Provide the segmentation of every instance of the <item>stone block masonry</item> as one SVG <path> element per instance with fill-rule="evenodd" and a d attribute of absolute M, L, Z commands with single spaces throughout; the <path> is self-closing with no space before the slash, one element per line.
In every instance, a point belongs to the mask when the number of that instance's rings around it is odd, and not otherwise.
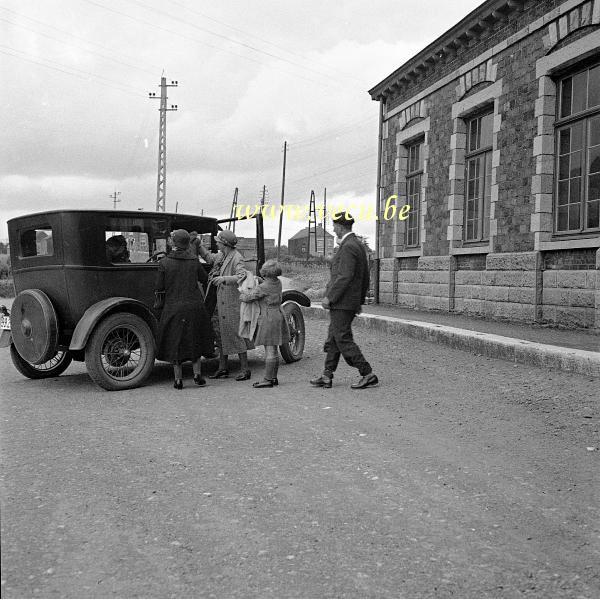
<path fill-rule="evenodd" d="M 380 301 L 418 310 L 441 310 L 494 319 L 530 323 L 547 323 L 579 328 L 600 328 L 600 250 L 597 250 L 595 267 L 582 270 L 544 269 L 544 260 L 540 252 L 523 252 L 496 254 L 489 254 L 485 261 L 485 270 L 457 270 L 455 258 L 450 256 L 420 257 L 416 270 L 398 269 L 398 260 L 384 260 L 385 267 L 380 276 L 381 284 Z"/>

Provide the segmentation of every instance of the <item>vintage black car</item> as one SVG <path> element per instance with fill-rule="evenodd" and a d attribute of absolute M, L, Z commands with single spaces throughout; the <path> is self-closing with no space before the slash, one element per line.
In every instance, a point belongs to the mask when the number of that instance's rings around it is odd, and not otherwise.
<path fill-rule="evenodd" d="M 57 376 L 64 372 L 72 360 L 85 361 L 88 373 L 99 386 L 108 390 L 120 390 L 141 386 L 151 372 L 155 359 L 155 337 L 159 314 L 153 309 L 154 297 L 153 290 L 158 261 L 169 249 L 168 243 L 171 231 L 181 228 L 198 233 L 216 251 L 214 237 L 228 219 L 222 220 L 207 217 L 163 212 L 62 210 L 37 213 L 12 219 L 8 223 L 11 262 L 16 296 L 9 316 L 7 311 L 0 318 L 0 347 L 9 347 L 14 366 L 26 377 L 37 379 Z M 291 335 L 290 343 L 279 347 L 285 362 L 299 361 L 303 353 L 305 334 L 304 321 L 300 305 L 309 306 L 311 301 L 302 293 L 284 286 L 284 311 L 288 319 Z M 258 271 L 264 260 L 262 219 L 259 214 L 256 220 L 256 252 L 248 257 L 247 268 Z"/>

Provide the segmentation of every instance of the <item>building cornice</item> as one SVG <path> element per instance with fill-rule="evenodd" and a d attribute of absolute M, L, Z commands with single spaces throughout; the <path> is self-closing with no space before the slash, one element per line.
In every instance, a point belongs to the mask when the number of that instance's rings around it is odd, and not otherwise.
<path fill-rule="evenodd" d="M 446 56 L 455 56 L 459 53 L 461 48 L 466 47 L 471 39 L 484 37 L 497 22 L 506 22 L 511 14 L 522 11 L 526 0 L 487 0 L 470 13 L 458 23 L 387 77 L 371 89 L 369 93 L 373 100 L 379 101 L 397 93 L 406 87 L 412 85 L 433 66 Z"/>

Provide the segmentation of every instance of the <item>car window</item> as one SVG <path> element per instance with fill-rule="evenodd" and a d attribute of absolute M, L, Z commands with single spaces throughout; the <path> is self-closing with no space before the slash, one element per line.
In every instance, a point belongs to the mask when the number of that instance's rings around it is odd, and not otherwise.
<path fill-rule="evenodd" d="M 52 226 L 46 224 L 26 229 L 21 231 L 19 239 L 20 245 L 20 257 L 51 256 L 54 254 Z"/>
<path fill-rule="evenodd" d="M 105 233 L 106 255 L 107 261 L 113 264 L 133 263 L 138 264 L 149 262 L 154 254 L 166 251 L 166 239 L 168 235 L 167 222 L 160 219 L 150 219 L 138 217 L 115 217 L 108 220 Z"/>

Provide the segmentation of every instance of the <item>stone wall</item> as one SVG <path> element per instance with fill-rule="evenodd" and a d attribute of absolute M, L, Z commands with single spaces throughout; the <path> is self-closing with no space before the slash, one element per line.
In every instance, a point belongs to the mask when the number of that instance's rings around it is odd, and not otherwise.
<path fill-rule="evenodd" d="M 425 310 L 439 310 L 448 311 L 450 307 L 450 264 L 453 258 L 446 256 L 437 256 L 433 257 L 419 257 L 417 270 L 398 270 L 396 274 L 396 301 L 398 305 L 409 308 Z"/>
<path fill-rule="evenodd" d="M 584 270 L 580 271 L 568 270 L 548 270 L 543 272 L 543 296 L 542 317 L 543 321 L 566 326 L 573 326 L 594 327 L 597 317 L 597 299 L 600 292 L 598 270 Z M 597 325 L 600 326 L 600 319 Z"/>
<path fill-rule="evenodd" d="M 380 303 L 385 303 L 390 304 L 395 303 L 395 295 L 394 291 L 395 277 L 395 259 L 381 259 L 379 262 L 379 299 Z"/>
<path fill-rule="evenodd" d="M 416 271 L 398 268 L 400 260 L 382 260 L 382 290 L 379 301 L 411 309 L 450 311 L 466 315 L 521 322 L 559 324 L 571 327 L 600 328 L 600 248 L 596 253 L 596 267 L 583 270 L 544 269 L 543 255 L 539 252 L 525 252 L 488 254 L 485 260 L 485 269 L 470 268 L 467 262 L 464 271 L 453 256 L 420 257 Z M 472 261 L 476 266 L 481 261 Z"/>
<path fill-rule="evenodd" d="M 486 259 L 486 269 L 481 271 L 457 271 L 455 275 L 455 311 L 459 313 L 526 322 L 536 322 L 537 291 L 538 267 L 539 255 L 535 252 L 521 253 L 489 254 Z"/>

